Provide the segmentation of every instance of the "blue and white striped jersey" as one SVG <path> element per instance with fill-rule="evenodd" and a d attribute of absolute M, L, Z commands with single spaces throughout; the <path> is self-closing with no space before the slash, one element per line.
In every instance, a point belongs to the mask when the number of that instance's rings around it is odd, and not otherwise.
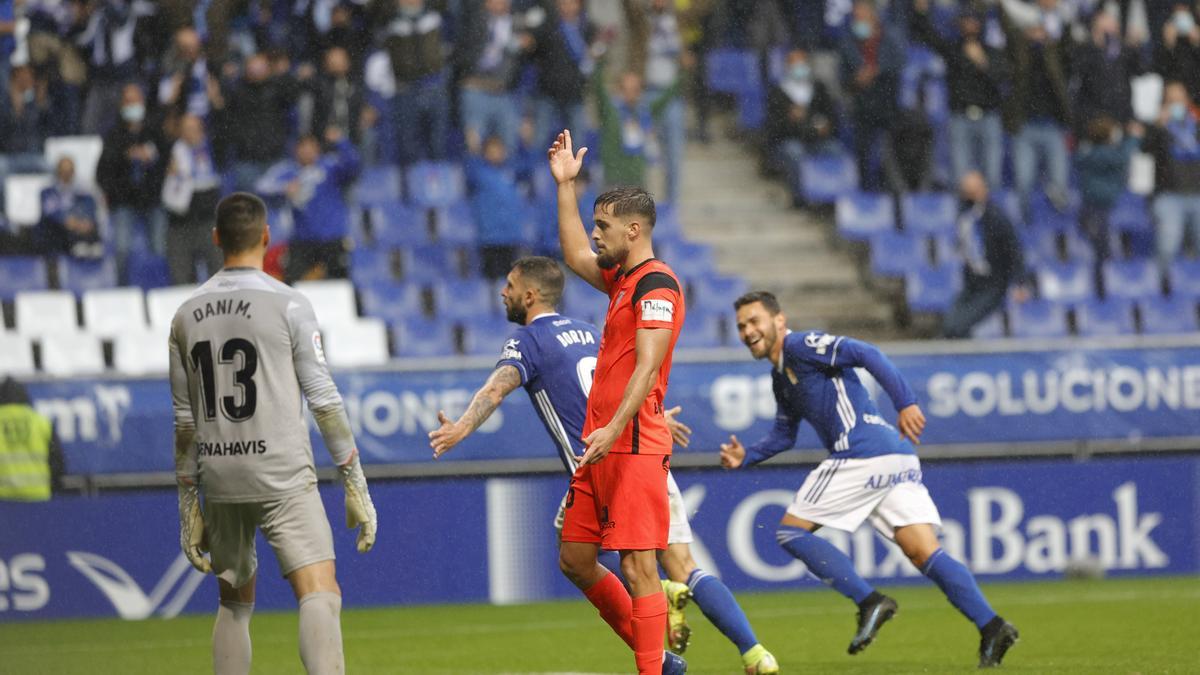
<path fill-rule="evenodd" d="M 812 424 L 824 447 L 837 458 L 864 458 L 890 454 L 916 454 L 912 444 L 884 419 L 854 369 L 862 366 L 879 382 L 898 410 L 917 402 L 916 395 L 890 361 L 873 345 L 849 338 L 831 335 L 818 331 L 788 333 L 785 337 L 781 360 L 772 371 L 773 392 L 777 403 L 777 414 L 774 427 L 767 437 L 747 448 L 746 465 L 754 464 L 793 447 L 800 422 L 806 419 Z"/>
<path fill-rule="evenodd" d="M 581 438 L 600 340 L 598 331 L 593 325 L 557 314 L 543 314 L 516 330 L 505 343 L 499 366 L 511 365 L 519 371 L 522 383 L 547 431 L 550 435 L 567 470 L 573 473 L 577 465 L 576 457 L 583 454 L 584 446 Z"/>

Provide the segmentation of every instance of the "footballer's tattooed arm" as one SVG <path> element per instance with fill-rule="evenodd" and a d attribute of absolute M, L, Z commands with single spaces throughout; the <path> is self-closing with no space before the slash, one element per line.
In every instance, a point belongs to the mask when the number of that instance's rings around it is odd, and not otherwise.
<path fill-rule="evenodd" d="M 457 421 L 451 421 L 443 411 L 439 411 L 438 419 L 441 426 L 429 434 L 431 447 L 436 458 L 447 452 L 482 425 L 500 405 L 506 396 L 521 386 L 521 375 L 515 366 L 504 364 L 495 369 L 486 382 L 474 395 L 466 411 Z"/>

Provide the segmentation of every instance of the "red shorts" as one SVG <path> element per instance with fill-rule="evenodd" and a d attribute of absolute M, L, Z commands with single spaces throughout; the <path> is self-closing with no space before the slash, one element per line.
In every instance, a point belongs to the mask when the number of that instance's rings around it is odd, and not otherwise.
<path fill-rule="evenodd" d="M 667 482 L 670 455 L 652 455 L 611 453 L 597 464 L 580 466 L 572 477 L 567 497 L 562 534 L 562 541 L 600 544 L 605 550 L 664 550 L 667 546 L 670 518 Z"/>

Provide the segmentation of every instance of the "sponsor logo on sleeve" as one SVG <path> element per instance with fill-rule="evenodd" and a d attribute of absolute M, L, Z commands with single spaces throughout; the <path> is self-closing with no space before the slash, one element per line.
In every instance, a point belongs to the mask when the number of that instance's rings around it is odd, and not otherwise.
<path fill-rule="evenodd" d="M 521 360 L 522 356 L 519 350 L 518 351 L 519 340 L 513 339 L 509 339 L 504 346 L 501 357 L 503 359 Z"/>
<path fill-rule="evenodd" d="M 323 347 L 322 338 L 319 331 L 314 331 L 312 337 L 312 343 L 315 355 L 318 362 L 323 365 L 326 365 L 326 359 Z"/>
<path fill-rule="evenodd" d="M 805 344 L 819 355 L 825 355 L 828 349 L 836 340 L 837 336 L 826 334 L 809 333 L 805 337 Z"/>
<path fill-rule="evenodd" d="M 642 321 L 669 322 L 673 322 L 674 308 L 672 301 L 661 299 L 644 299 L 641 301 Z"/>

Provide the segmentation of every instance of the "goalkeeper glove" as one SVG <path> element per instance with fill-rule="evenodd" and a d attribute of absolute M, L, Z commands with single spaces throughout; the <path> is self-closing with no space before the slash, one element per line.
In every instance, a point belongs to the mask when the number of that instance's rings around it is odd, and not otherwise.
<path fill-rule="evenodd" d="M 371 550 L 375 542 L 377 527 L 377 515 L 369 493 L 365 477 L 356 452 L 350 461 L 338 467 L 339 475 L 345 494 L 346 523 L 348 528 L 353 529 L 358 528 L 357 548 L 360 553 L 365 553 Z"/>
<path fill-rule="evenodd" d="M 210 561 L 203 555 L 207 548 L 204 541 L 204 523 L 199 502 L 198 488 L 195 484 L 179 482 L 178 487 L 179 514 L 180 520 L 180 544 L 182 550 L 193 567 L 197 570 L 206 574 L 212 571 Z"/>

